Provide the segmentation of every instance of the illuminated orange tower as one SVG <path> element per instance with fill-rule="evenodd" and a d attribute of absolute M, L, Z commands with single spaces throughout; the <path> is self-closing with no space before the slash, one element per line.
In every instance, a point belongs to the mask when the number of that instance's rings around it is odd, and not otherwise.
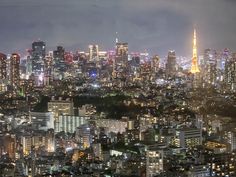
<path fill-rule="evenodd" d="M 191 68 L 191 73 L 196 74 L 194 73 L 199 73 L 200 71 L 198 65 L 197 49 L 196 38 L 196 29 L 194 29 L 194 33 L 193 46 L 193 54 Z"/>

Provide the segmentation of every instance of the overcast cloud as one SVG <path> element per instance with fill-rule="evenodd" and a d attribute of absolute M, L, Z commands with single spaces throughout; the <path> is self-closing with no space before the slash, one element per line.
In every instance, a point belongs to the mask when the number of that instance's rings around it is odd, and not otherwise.
<path fill-rule="evenodd" d="M 235 21 L 236 17 L 236 1 L 232 0 L 0 0 L 0 50 L 5 53 L 11 53 L 16 51 L 23 53 L 26 49 L 31 47 L 32 41 L 39 39 L 46 41 L 47 47 L 50 51 L 58 45 L 62 45 L 68 50 L 86 50 L 88 44 L 93 43 L 99 44 L 101 50 L 108 50 L 113 48 L 115 40 L 115 34 L 117 30 L 120 41 L 128 42 L 130 51 L 143 51 L 146 49 L 152 54 L 156 54 L 165 55 L 169 49 L 175 49 L 178 55 L 182 55 L 187 56 L 191 55 L 191 43 L 192 31 L 195 23 L 198 34 L 198 40 L 199 52 L 206 48 L 211 48 L 222 49 L 226 47 L 236 51 L 236 25 Z"/>

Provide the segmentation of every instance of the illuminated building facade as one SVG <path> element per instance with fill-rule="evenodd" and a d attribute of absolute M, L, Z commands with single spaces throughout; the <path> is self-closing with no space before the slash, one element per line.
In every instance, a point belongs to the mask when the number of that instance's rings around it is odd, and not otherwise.
<path fill-rule="evenodd" d="M 158 72 L 160 65 L 160 59 L 158 55 L 155 55 L 152 59 L 152 70 L 154 73 Z"/>
<path fill-rule="evenodd" d="M 89 61 L 97 61 L 99 58 L 99 50 L 98 45 L 89 45 Z"/>
<path fill-rule="evenodd" d="M 32 72 L 37 75 L 38 75 L 42 73 L 43 73 L 44 67 L 44 60 L 46 53 L 46 46 L 45 42 L 41 41 L 37 41 L 32 43 Z"/>
<path fill-rule="evenodd" d="M 77 127 L 78 127 L 83 124 L 85 124 L 89 121 L 87 120 L 91 117 L 74 116 L 68 115 L 60 115 L 59 118 L 59 122 L 57 127 L 55 127 L 55 132 L 59 132 L 64 131 L 66 133 L 74 133 Z"/>
<path fill-rule="evenodd" d="M 148 149 L 146 153 L 146 177 L 151 177 L 156 176 L 163 171 L 163 157 L 164 155 L 163 150 L 159 149 L 156 147 L 150 147 L 152 146 L 148 147 Z"/>
<path fill-rule="evenodd" d="M 17 87 L 19 85 L 20 79 L 20 58 L 19 54 L 15 53 L 14 52 L 11 56 L 10 61 L 10 81 L 12 86 Z"/>
<path fill-rule="evenodd" d="M 205 84 L 211 85 L 215 85 L 217 80 L 217 54 L 216 50 L 208 49 L 207 48 L 204 52 L 204 65 L 202 69 L 203 69 L 204 73 L 202 73 L 204 78 L 203 80 L 208 83 Z"/>
<path fill-rule="evenodd" d="M 193 47 L 193 54 L 191 68 L 191 73 L 196 74 L 194 73 L 199 73 L 200 71 L 198 66 L 198 62 L 197 49 L 197 42 L 196 35 L 196 31 L 194 28 L 194 32 Z"/>
<path fill-rule="evenodd" d="M 167 77 L 172 76 L 174 76 L 175 75 L 177 70 L 176 69 L 176 56 L 175 51 L 169 51 L 168 54 L 166 65 L 166 73 Z"/>
<path fill-rule="evenodd" d="M 128 43 L 116 43 L 116 64 L 123 66 L 127 66 L 126 65 L 128 61 Z"/>
<path fill-rule="evenodd" d="M 53 62 L 53 57 L 49 55 L 47 55 L 44 60 L 44 75 L 49 76 L 51 76 L 52 72 Z"/>
<path fill-rule="evenodd" d="M 7 56 L 5 54 L 1 53 L 0 54 L 0 80 L 6 79 L 7 77 L 7 63 L 6 65 Z"/>
<path fill-rule="evenodd" d="M 64 56 L 65 54 L 65 49 L 61 46 L 57 46 L 57 49 L 54 51 L 53 52 L 54 65 L 54 69 L 61 71 L 63 71 L 63 70 L 65 66 Z"/>
<path fill-rule="evenodd" d="M 226 61 L 225 70 L 225 81 L 228 89 L 229 87 L 229 90 L 234 91 L 236 90 L 236 53 L 234 53 L 233 52 L 232 57 L 230 60 Z"/>
<path fill-rule="evenodd" d="M 36 131 L 32 134 L 23 134 L 21 137 L 20 141 L 22 145 L 23 153 L 25 155 L 29 155 L 33 150 L 37 151 L 39 148 L 44 147 L 45 147 L 46 151 L 49 152 L 53 152 L 55 148 L 54 130 L 49 130 L 47 131 Z"/>

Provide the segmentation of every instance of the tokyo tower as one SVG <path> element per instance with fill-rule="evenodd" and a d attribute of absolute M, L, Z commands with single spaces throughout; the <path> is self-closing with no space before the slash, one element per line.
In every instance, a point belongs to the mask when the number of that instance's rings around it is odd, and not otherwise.
<path fill-rule="evenodd" d="M 197 49 L 196 40 L 196 29 L 194 29 L 194 33 L 193 46 L 193 54 L 191 66 L 191 73 L 196 74 L 194 73 L 199 73 L 200 71 L 198 65 Z"/>

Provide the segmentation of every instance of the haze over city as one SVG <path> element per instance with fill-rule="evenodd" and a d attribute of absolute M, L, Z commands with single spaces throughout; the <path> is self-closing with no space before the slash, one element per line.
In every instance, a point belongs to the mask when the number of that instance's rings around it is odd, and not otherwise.
<path fill-rule="evenodd" d="M 0 177 L 161 177 L 236 177 L 236 40 L 235 9 L 236 1 L 230 0 L 0 0 L 0 168 Z"/>
<path fill-rule="evenodd" d="M 39 1 L 31 0 L 1 0 L 0 5 L 0 19 L 1 23 L 0 36 L 1 43 L 0 48 L 2 52 L 9 53 L 16 51 L 23 53 L 31 45 L 32 41 L 40 39 L 47 42 L 47 49 L 52 49 L 58 45 L 62 45 L 68 50 L 74 51 L 78 49 L 83 50 L 87 49 L 88 44 L 99 44 L 101 49 L 106 50 L 113 49 L 117 31 L 120 41 L 129 42 L 129 51 L 147 51 L 152 54 L 158 54 L 164 57 L 169 49 L 175 49 L 178 55 L 187 56 L 191 56 L 191 45 L 192 30 L 195 24 L 198 32 L 199 51 L 203 53 L 203 49 L 208 48 L 222 49 L 226 47 L 231 49 L 235 49 L 236 43 L 236 37 L 235 35 L 236 27 L 235 23 L 236 15 L 235 11 L 236 1 L 232 0 L 147 0 L 72 0 L 68 1 L 60 0 L 43 0 Z"/>

